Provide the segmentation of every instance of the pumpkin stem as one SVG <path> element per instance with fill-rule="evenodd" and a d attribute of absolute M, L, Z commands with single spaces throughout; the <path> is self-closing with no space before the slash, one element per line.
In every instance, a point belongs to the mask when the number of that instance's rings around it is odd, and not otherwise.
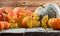
<path fill-rule="evenodd" d="M 44 8 L 44 7 L 41 3 L 40 7 Z"/>
<path fill-rule="evenodd" d="M 29 8 L 27 7 L 23 8 L 26 10 Z"/>
<path fill-rule="evenodd" d="M 8 12 L 6 12 L 6 10 L 2 13 L 8 14 Z"/>

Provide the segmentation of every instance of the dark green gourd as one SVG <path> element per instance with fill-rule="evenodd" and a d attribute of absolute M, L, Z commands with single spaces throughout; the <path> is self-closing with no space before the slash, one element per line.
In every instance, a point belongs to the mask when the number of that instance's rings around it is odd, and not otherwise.
<path fill-rule="evenodd" d="M 40 20 L 44 19 L 45 15 L 48 15 L 48 19 L 53 18 L 59 17 L 60 15 L 59 11 L 60 13 L 60 11 L 58 6 L 52 3 L 48 3 L 44 5 L 42 5 L 35 10 L 35 13 L 37 13 L 41 16 L 38 17 L 41 19 L 38 19 L 42 22 L 43 22 L 46 20 L 42 21 Z M 46 21 L 47 26 L 48 26 L 47 22 L 49 21 Z M 46 16 L 46 18 L 47 18 L 47 17 Z"/>
<path fill-rule="evenodd" d="M 44 15 L 48 14 L 48 17 L 51 18 L 55 18 L 60 16 L 60 12 L 59 14 L 60 10 L 59 8 L 56 4 L 50 3 L 46 3 L 48 4 L 42 5 L 35 10 L 35 14 L 36 13 L 40 14 L 40 16 L 44 16 Z"/>
<path fill-rule="evenodd" d="M 48 12 L 48 16 L 51 18 L 56 17 L 60 17 L 60 12 L 59 14 L 60 10 L 59 8 L 56 4 L 50 3 L 48 3 L 43 6 L 47 7 L 45 8 Z"/>

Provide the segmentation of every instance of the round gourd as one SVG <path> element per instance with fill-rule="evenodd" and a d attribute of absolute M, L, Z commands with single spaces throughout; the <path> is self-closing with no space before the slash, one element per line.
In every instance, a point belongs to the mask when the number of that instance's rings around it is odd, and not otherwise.
<path fill-rule="evenodd" d="M 49 18 L 58 17 L 60 16 L 60 12 L 59 14 L 60 10 L 59 8 L 56 4 L 50 3 L 48 3 L 39 7 L 35 10 L 35 13 L 38 13 L 43 16 L 47 14 L 48 14 Z"/>
<path fill-rule="evenodd" d="M 44 21 L 42 21 L 43 22 L 42 25 L 43 25 L 43 23 L 49 26 L 48 24 L 46 24 L 50 18 L 55 18 L 59 16 L 59 7 L 56 5 L 52 3 L 48 3 L 48 4 L 42 5 L 36 9 L 34 13 L 39 13 L 40 16 L 39 17 L 41 18 L 39 19 L 41 21 L 42 19 L 44 19 L 45 15 L 48 15 L 47 19 L 48 18 L 48 20 L 47 21 L 45 21 L 45 23 L 44 23 Z M 45 26 L 45 25 L 44 26 Z"/>
<path fill-rule="evenodd" d="M 52 18 L 48 21 L 48 25 L 52 28 L 55 29 L 60 29 L 60 18 Z"/>
<path fill-rule="evenodd" d="M 43 11 L 42 7 L 38 7 L 34 12 L 35 13 L 39 13 L 37 14 L 43 15 Z"/>
<path fill-rule="evenodd" d="M 56 16 L 56 17 L 60 17 L 60 13 L 59 14 L 60 10 L 59 7 L 56 4 L 53 4 L 53 3 L 48 3 L 44 5 L 48 11 L 49 10 L 50 12 L 53 12 L 53 14 L 55 13 L 56 15 L 54 15 L 54 16 Z M 51 14 L 51 13 L 48 13 Z M 51 16 L 51 15 L 50 16 Z M 53 16 L 53 15 L 52 16 Z"/>

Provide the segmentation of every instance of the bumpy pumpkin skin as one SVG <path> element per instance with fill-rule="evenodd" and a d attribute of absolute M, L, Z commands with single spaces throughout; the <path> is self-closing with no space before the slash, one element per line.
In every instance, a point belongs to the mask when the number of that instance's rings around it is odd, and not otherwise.
<path fill-rule="evenodd" d="M 54 29 L 60 29 L 60 18 L 51 18 L 48 22 L 49 26 Z"/>

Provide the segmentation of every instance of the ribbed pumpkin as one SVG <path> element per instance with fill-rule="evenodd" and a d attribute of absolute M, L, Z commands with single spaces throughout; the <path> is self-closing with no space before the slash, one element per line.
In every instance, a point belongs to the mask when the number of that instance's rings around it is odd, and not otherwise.
<path fill-rule="evenodd" d="M 41 18 L 38 20 L 42 21 L 41 20 L 42 19 L 44 19 L 46 14 L 48 17 L 45 17 L 49 19 L 52 18 L 54 18 L 59 17 L 60 13 L 58 12 L 60 12 L 59 8 L 56 4 L 50 3 L 46 3 L 48 4 L 42 5 L 35 10 L 35 13 L 39 13 L 41 15 L 39 17 Z M 48 22 L 48 20 L 46 21 L 45 20 L 43 21 L 42 22 L 43 22 L 42 25 L 43 25 L 44 22 L 45 21 L 45 23 L 47 26 L 48 24 L 46 24 Z"/>
<path fill-rule="evenodd" d="M 58 17 L 56 16 L 60 14 L 58 14 L 59 12 L 58 13 L 59 7 L 52 3 L 47 3 L 49 4 L 42 5 L 35 10 L 35 13 L 38 13 L 43 16 L 47 14 L 48 14 L 49 19 L 50 18 L 55 17 Z"/>
<path fill-rule="evenodd" d="M 48 11 L 52 12 L 48 14 L 51 14 L 48 16 L 52 17 L 50 16 L 54 17 L 52 16 L 59 17 L 60 17 L 60 10 L 58 6 L 56 5 L 58 4 L 48 3 L 44 5 Z M 52 15 L 52 13 L 53 13 L 53 14 Z M 53 15 L 54 14 L 56 15 Z"/>
<path fill-rule="evenodd" d="M 15 15 L 20 16 L 21 13 L 25 13 L 25 9 L 22 7 L 17 7 L 12 10 L 17 14 Z"/>
<path fill-rule="evenodd" d="M 9 21 L 7 16 L 10 15 L 13 19 L 14 17 L 14 21 L 17 17 L 17 16 L 13 11 L 11 8 L 5 7 L 1 7 L 0 10 L 0 14 L 1 12 L 4 18 L 4 21 Z M 0 21 L 2 21 L 1 18 L 2 20 L 1 14 L 0 17 L 1 17 Z"/>
<path fill-rule="evenodd" d="M 55 29 L 60 29 L 60 18 L 52 18 L 48 21 L 48 25 L 52 28 Z"/>

